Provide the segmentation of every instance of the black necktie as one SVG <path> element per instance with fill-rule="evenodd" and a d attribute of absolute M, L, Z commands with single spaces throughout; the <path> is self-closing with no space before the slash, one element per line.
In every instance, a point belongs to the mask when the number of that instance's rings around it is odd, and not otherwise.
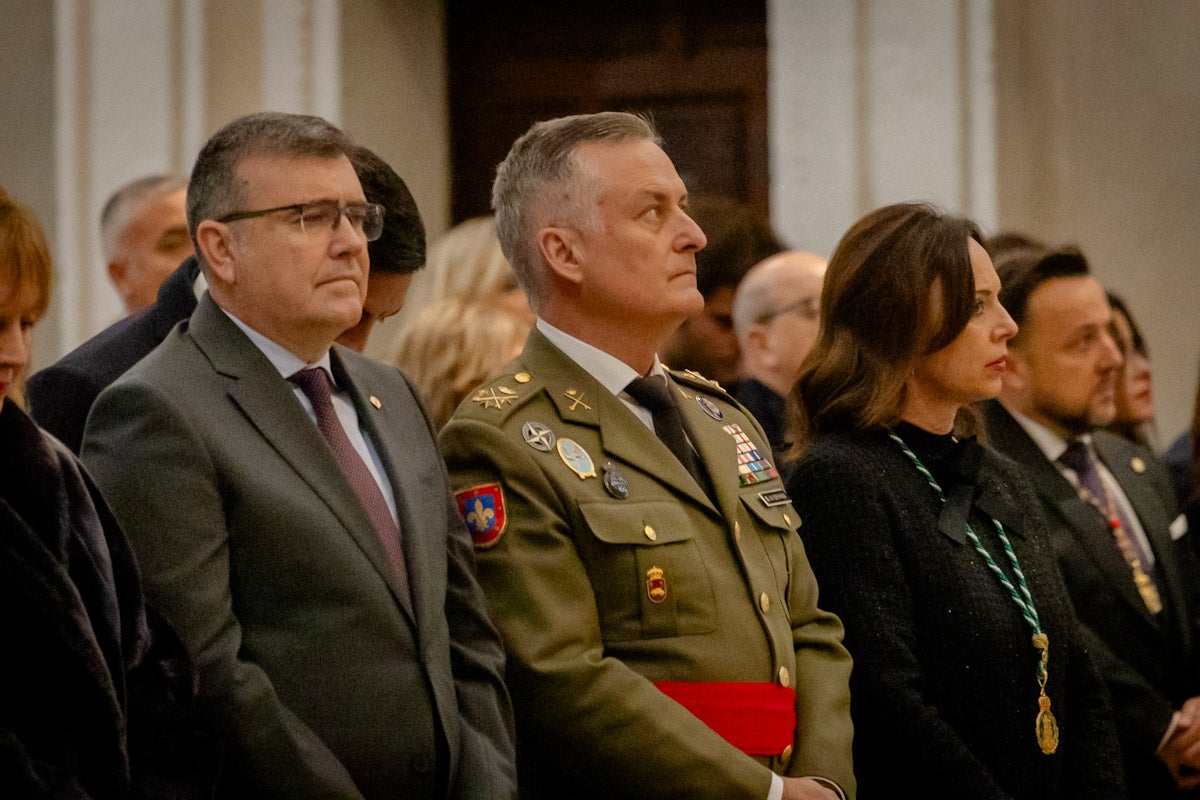
<path fill-rule="evenodd" d="M 652 414 L 654 432 L 692 475 L 701 487 L 706 487 L 706 482 L 691 446 L 687 439 L 681 413 L 671 394 L 663 377 L 655 376 L 634 378 L 627 386 L 625 391 Z"/>
<path fill-rule="evenodd" d="M 407 599 L 409 591 L 407 572 L 400 540 L 400 530 L 392 516 L 380 487 L 346 434 L 332 405 L 331 381 L 326 371 L 321 367 L 302 369 L 288 379 L 299 387 L 312 404 L 317 421 L 317 427 L 328 445 L 336 462 L 369 516 L 399 583 Z"/>

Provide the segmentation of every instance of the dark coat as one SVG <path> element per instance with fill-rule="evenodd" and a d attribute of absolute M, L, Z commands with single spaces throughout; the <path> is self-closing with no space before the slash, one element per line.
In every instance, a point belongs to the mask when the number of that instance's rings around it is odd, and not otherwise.
<path fill-rule="evenodd" d="M 127 542 L 87 474 L 62 444 L 43 434 L 12 402 L 4 402 L 0 412 L 0 623 L 10 650 L 0 662 L 0 788 L 4 797 L 193 798 L 211 796 L 219 761 L 215 740 L 192 714 L 193 674 L 178 638 L 144 607 L 137 568 Z"/>
<path fill-rule="evenodd" d="M 1033 485 L 1050 525 L 1050 537 L 1064 578 L 1085 629 L 1096 639 L 1097 665 L 1109 687 L 1126 762 L 1126 775 L 1132 798 L 1172 797 L 1175 787 L 1166 768 L 1154 754 L 1174 712 L 1188 698 L 1200 693 L 1200 644 L 1197 611 L 1198 569 L 1189 539 L 1195 532 L 1173 541 L 1169 526 L 1178 518 L 1169 477 L 1159 461 L 1147 450 L 1101 430 L 1092 434 L 1096 452 L 1124 490 L 1156 555 L 1155 577 L 1165 610 L 1156 620 L 1147 611 L 1103 516 L 1089 503 L 1079 498 L 1075 489 L 1002 405 L 992 400 L 983 407 L 990 444 L 1020 464 Z"/>
<path fill-rule="evenodd" d="M 27 394 L 32 416 L 44 430 L 54 435 L 77 455 L 80 451 L 87 416 L 98 394 L 163 341 L 174 325 L 190 316 L 198 304 L 192 287 L 200 270 L 194 258 L 188 258 L 160 287 L 155 305 L 113 324 L 50 366 L 32 375 L 28 383 Z"/>
<path fill-rule="evenodd" d="M 1013 464 L 974 443 L 958 444 L 904 425 L 903 436 L 937 477 L 948 498 L 944 508 L 925 478 L 886 432 L 825 435 L 813 443 L 787 485 L 802 519 L 800 531 L 820 587 L 821 603 L 843 619 L 846 645 L 855 662 L 851 683 L 855 767 L 861 800 L 902 794 L 924 798 L 1077 798 L 1081 800 L 1124 797 L 1118 747 L 1104 687 L 1080 639 L 1072 608 L 1055 566 L 1034 495 Z M 1043 755 L 1035 736 L 1038 690 L 1032 631 L 1009 594 L 965 536 L 967 518 L 994 559 L 1015 584 L 992 519 L 1002 522 L 1018 558 L 1050 642 L 1048 695 L 1062 732 L 1056 754 Z"/>

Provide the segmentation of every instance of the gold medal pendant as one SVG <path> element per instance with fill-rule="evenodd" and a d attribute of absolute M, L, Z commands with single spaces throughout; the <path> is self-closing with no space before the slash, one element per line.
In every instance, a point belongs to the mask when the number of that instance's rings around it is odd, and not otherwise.
<path fill-rule="evenodd" d="M 1059 730 L 1056 719 L 1050 709 L 1051 701 L 1044 691 L 1048 676 L 1049 643 L 1047 634 L 1040 632 L 1032 637 L 1034 647 L 1039 652 L 1038 677 L 1040 691 L 1039 700 L 1039 710 L 1035 722 L 1035 730 L 1038 743 L 1043 753 L 1049 755 L 1056 753 L 1059 742 Z"/>
<path fill-rule="evenodd" d="M 1056 752 L 1059 742 L 1059 731 L 1056 719 L 1050 709 L 1050 698 L 1043 693 L 1039 697 L 1039 711 L 1036 718 L 1036 733 L 1038 742 L 1044 754 L 1050 755 Z"/>

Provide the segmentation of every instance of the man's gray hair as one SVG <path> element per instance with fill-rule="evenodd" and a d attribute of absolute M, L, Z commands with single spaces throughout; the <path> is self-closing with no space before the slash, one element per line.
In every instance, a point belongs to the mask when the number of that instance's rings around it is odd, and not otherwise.
<path fill-rule="evenodd" d="M 106 261 L 112 261 L 118 256 L 120 237 L 147 201 L 187 188 L 188 179 L 181 176 L 166 174 L 156 174 L 137 179 L 118 188 L 107 200 L 102 210 L 100 220 L 101 243 Z"/>
<path fill-rule="evenodd" d="M 237 167 L 244 158 L 257 156 L 294 158 L 334 158 L 351 155 L 353 144 L 340 129 L 320 117 L 277 112 L 262 112 L 241 117 L 229 123 L 210 138 L 201 150 L 193 169 L 187 195 L 187 213 L 189 233 L 195 244 L 197 224 L 207 219 L 215 219 L 240 210 L 239 206 L 245 201 L 242 183 L 238 180 Z M 203 264 L 202 251 L 196 242 L 196 257 Z"/>
<path fill-rule="evenodd" d="M 492 194 L 498 240 L 533 308 L 537 310 L 548 289 L 548 277 L 537 239 L 537 231 L 548 225 L 571 224 L 581 228 L 595 225 L 594 176 L 585 174 L 576 156 L 576 148 L 581 144 L 598 142 L 613 143 L 647 139 L 661 145 L 661 140 L 649 119 L 625 112 L 602 112 L 593 114 L 569 116 L 536 123 L 516 141 L 497 171 Z"/>

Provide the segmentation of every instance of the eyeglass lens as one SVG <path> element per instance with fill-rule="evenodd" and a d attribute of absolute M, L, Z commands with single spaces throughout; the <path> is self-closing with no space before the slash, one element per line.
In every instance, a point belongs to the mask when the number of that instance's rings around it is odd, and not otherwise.
<path fill-rule="evenodd" d="M 301 227 L 304 231 L 318 231 L 324 229 L 335 229 L 343 213 L 352 227 L 357 231 L 362 232 L 367 241 L 375 241 L 381 235 L 383 226 L 383 208 L 377 204 L 363 203 L 349 203 L 342 207 L 332 200 L 323 200 L 305 204 L 299 207 Z"/>

